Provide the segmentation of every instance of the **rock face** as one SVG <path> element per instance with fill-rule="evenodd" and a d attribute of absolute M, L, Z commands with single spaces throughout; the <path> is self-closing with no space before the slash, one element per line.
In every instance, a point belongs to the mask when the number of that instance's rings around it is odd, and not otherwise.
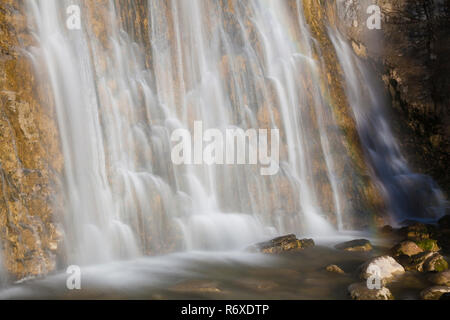
<path fill-rule="evenodd" d="M 58 185 L 57 176 L 62 172 L 63 162 L 59 144 L 59 135 L 55 119 L 53 103 L 49 89 L 46 85 L 36 85 L 36 76 L 30 61 L 19 47 L 33 46 L 33 37 L 28 33 L 23 1 L 4 0 L 0 1 L 0 182 L 1 186 L 0 217 L 0 248 L 6 270 L 13 279 L 43 274 L 52 271 L 55 267 L 55 255 L 59 247 L 58 243 L 60 235 L 55 223 L 57 221 L 54 214 L 60 206 L 60 199 L 56 197 Z"/>
<path fill-rule="evenodd" d="M 367 279 L 374 276 L 379 278 L 382 283 L 386 283 L 393 279 L 397 275 L 403 274 L 405 271 L 404 267 L 398 263 L 395 259 L 389 256 L 380 256 L 372 259 L 367 262 L 360 267 L 360 277 L 363 279 Z"/>
<path fill-rule="evenodd" d="M 450 287 L 446 286 L 433 286 L 422 291 L 420 295 L 421 295 L 422 299 L 427 300 L 439 300 L 443 294 L 449 293 L 450 291 Z"/>
<path fill-rule="evenodd" d="M 402 255 L 411 256 L 418 254 L 424 251 L 423 249 L 418 246 L 415 242 L 411 241 L 402 241 L 402 242 L 398 244 L 391 249 L 391 251 L 394 256 L 398 256 Z"/>
<path fill-rule="evenodd" d="M 355 239 L 357 240 L 346 241 L 348 242 L 341 243 L 335 246 L 336 249 L 341 250 L 354 252 L 355 251 L 360 251 L 364 252 L 373 250 L 372 249 L 372 247 L 371 242 L 365 239 Z"/>
<path fill-rule="evenodd" d="M 448 58 L 450 54 L 450 2 L 437 0 L 401 0 L 391 1 L 381 0 L 369 1 L 350 0 L 346 1 L 327 1 L 328 13 L 342 31 L 352 41 L 354 52 L 373 66 L 373 70 L 383 82 L 390 97 L 395 123 L 394 129 L 402 148 L 415 169 L 433 177 L 449 196 L 450 178 L 447 167 L 450 159 L 449 125 L 450 115 L 448 107 L 450 99 L 449 86 L 450 62 Z M 366 23 L 366 8 L 374 3 L 382 9 L 381 30 L 368 30 Z"/>
<path fill-rule="evenodd" d="M 303 239 L 301 240 L 297 239 L 295 235 L 291 234 L 290 235 L 282 236 L 271 240 L 266 242 L 256 244 L 253 249 L 255 249 L 263 253 L 275 254 L 284 252 L 288 252 L 302 250 L 306 248 L 314 247 L 314 241 L 311 239 Z"/>
<path fill-rule="evenodd" d="M 367 284 L 364 282 L 360 283 L 356 283 L 349 286 L 348 290 L 350 295 L 353 300 L 393 300 L 394 298 L 392 294 L 388 288 L 384 287 L 380 289 L 368 289 Z"/>

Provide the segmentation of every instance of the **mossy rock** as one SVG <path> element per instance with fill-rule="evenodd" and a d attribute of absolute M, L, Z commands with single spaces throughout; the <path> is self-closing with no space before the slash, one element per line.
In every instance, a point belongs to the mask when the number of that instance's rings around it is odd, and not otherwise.
<path fill-rule="evenodd" d="M 428 264 L 430 269 L 433 269 L 429 271 L 441 272 L 446 271 L 448 268 L 448 262 L 442 257 L 438 258 L 440 259 L 436 259 L 436 260 L 434 263 L 432 259 Z"/>
<path fill-rule="evenodd" d="M 404 228 L 403 230 L 406 234 L 406 238 L 411 240 L 418 241 L 432 238 L 433 235 L 435 231 L 434 227 L 430 225 L 426 225 L 422 223 L 416 223 L 414 224 Z"/>
<path fill-rule="evenodd" d="M 341 250 L 353 252 L 363 252 L 370 251 L 372 250 L 372 246 L 369 240 L 363 239 L 357 239 L 337 244 L 335 247 L 336 249 Z"/>
<path fill-rule="evenodd" d="M 436 252 L 440 250 L 440 248 L 438 245 L 437 240 L 431 239 L 424 239 L 416 241 L 417 246 L 426 251 Z"/>
<path fill-rule="evenodd" d="M 303 249 L 310 248 L 315 246 L 313 239 L 300 239 L 302 240 L 297 239 L 295 235 L 291 234 L 290 235 L 282 236 L 271 240 L 266 242 L 259 243 L 251 247 L 252 251 L 258 251 L 263 253 L 274 254 L 303 250 Z"/>

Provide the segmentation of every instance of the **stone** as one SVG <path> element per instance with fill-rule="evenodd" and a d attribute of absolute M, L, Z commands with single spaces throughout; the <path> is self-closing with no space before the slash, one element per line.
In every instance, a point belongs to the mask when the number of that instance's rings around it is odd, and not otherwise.
<path fill-rule="evenodd" d="M 365 281 L 360 283 L 355 283 L 349 286 L 348 289 L 350 295 L 353 300 L 393 300 L 394 298 L 392 294 L 388 288 L 384 287 L 380 289 L 369 289 Z"/>
<path fill-rule="evenodd" d="M 417 246 L 421 248 L 423 252 L 424 251 L 428 251 L 435 252 L 440 251 L 440 248 L 437 243 L 437 240 L 429 239 L 424 239 L 416 241 Z"/>
<path fill-rule="evenodd" d="M 378 276 L 382 282 L 382 283 L 386 283 L 393 279 L 396 276 L 404 273 L 405 271 L 404 267 L 398 263 L 395 259 L 390 256 L 385 255 L 373 258 L 365 263 L 360 268 L 360 277 L 363 279 L 367 279 L 372 276 Z"/>
<path fill-rule="evenodd" d="M 326 271 L 332 273 L 343 274 L 345 273 L 339 266 L 335 265 L 330 265 L 326 267 Z"/>
<path fill-rule="evenodd" d="M 426 260 L 423 266 L 423 270 L 426 272 L 436 272 L 434 271 L 440 272 L 444 271 L 448 269 L 448 264 L 447 262 L 442 255 L 438 254 L 434 254 L 433 256 Z"/>
<path fill-rule="evenodd" d="M 450 287 L 448 286 L 434 286 L 423 290 L 420 294 L 423 300 L 439 300 L 443 294 L 450 293 Z"/>
<path fill-rule="evenodd" d="M 400 261 L 404 267 L 408 270 L 415 270 L 421 272 L 430 272 L 435 271 L 439 272 L 444 271 L 448 269 L 448 265 L 447 261 L 443 257 L 443 256 L 438 253 L 434 252 L 430 252 L 426 251 L 428 252 L 423 252 L 416 255 L 412 256 L 408 259 L 403 261 Z"/>
<path fill-rule="evenodd" d="M 406 240 L 407 241 L 403 241 L 392 248 L 391 251 L 394 256 L 398 256 L 402 255 L 411 256 L 418 254 L 424 251 L 421 247 L 419 247 L 416 243 L 412 241 Z"/>
<path fill-rule="evenodd" d="M 426 225 L 422 223 L 415 223 L 405 228 L 406 233 L 406 237 L 409 239 L 417 241 L 425 239 L 429 239 L 431 236 L 432 230 Z"/>
<path fill-rule="evenodd" d="M 363 239 L 355 239 L 357 240 L 353 240 L 338 244 L 335 247 L 336 249 L 341 250 L 353 252 L 363 252 L 370 251 L 372 250 L 372 246 L 369 240 Z"/>
<path fill-rule="evenodd" d="M 434 284 L 437 285 L 446 286 L 450 286 L 450 270 L 447 270 L 442 272 L 436 273 L 434 273 L 428 276 L 428 280 Z"/>
<path fill-rule="evenodd" d="M 288 235 L 279 237 L 273 239 L 266 242 L 259 243 L 253 246 L 252 245 L 252 249 L 264 253 L 274 254 L 291 251 L 295 251 L 302 250 L 308 248 L 314 247 L 316 245 L 312 239 L 303 239 L 299 240 L 293 233 Z"/>

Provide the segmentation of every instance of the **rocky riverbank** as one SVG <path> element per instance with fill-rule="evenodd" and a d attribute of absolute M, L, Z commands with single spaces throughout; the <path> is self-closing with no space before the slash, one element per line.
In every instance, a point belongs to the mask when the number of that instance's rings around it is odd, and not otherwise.
<path fill-rule="evenodd" d="M 448 260 L 449 246 L 448 239 L 450 214 L 440 219 L 436 225 L 426 224 L 415 222 L 406 222 L 407 226 L 397 229 L 387 226 L 379 230 L 383 237 L 389 239 L 391 243 L 396 243 L 390 248 L 375 248 L 367 239 L 357 239 L 337 244 L 335 248 L 340 251 L 350 253 L 363 253 L 367 256 L 367 260 L 356 268 L 344 271 L 337 261 L 333 264 L 323 267 L 327 272 L 339 275 L 350 275 L 356 282 L 348 286 L 348 292 L 350 297 L 355 300 L 391 300 L 395 298 L 390 289 L 391 286 L 397 289 L 415 287 L 417 296 L 426 300 L 435 300 L 447 297 L 446 293 L 450 293 L 450 272 L 448 268 Z M 263 253 L 289 253 L 307 250 L 315 245 L 305 246 L 300 245 L 306 240 L 300 240 L 291 234 L 257 245 Z"/>

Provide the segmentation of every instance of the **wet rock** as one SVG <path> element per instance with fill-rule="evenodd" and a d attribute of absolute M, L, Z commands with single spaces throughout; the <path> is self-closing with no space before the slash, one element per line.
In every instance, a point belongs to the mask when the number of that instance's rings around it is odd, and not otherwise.
<path fill-rule="evenodd" d="M 430 225 L 426 225 L 422 223 L 415 223 L 413 224 L 408 226 L 402 229 L 408 239 L 416 241 L 418 241 L 431 238 L 434 231 L 434 227 Z"/>
<path fill-rule="evenodd" d="M 448 264 L 447 262 L 442 255 L 438 254 L 435 254 L 430 258 L 426 260 L 423 266 L 423 270 L 426 272 L 433 272 L 435 271 L 440 272 L 444 271 L 448 269 Z"/>
<path fill-rule="evenodd" d="M 424 251 L 421 247 L 418 246 L 415 242 L 407 240 L 408 241 L 403 241 L 392 248 L 391 251 L 394 256 L 398 256 L 402 255 L 411 256 L 418 254 Z"/>
<path fill-rule="evenodd" d="M 427 251 L 436 252 L 440 250 L 440 248 L 438 245 L 437 240 L 429 239 L 424 239 L 416 242 L 417 246 L 424 250 L 422 251 Z"/>
<path fill-rule="evenodd" d="M 434 286 L 423 290 L 420 294 L 423 300 L 439 300 L 443 294 L 450 293 L 450 287 L 448 286 Z"/>
<path fill-rule="evenodd" d="M 332 273 L 343 274 L 345 273 L 339 266 L 335 265 L 330 265 L 326 267 L 326 271 Z"/>
<path fill-rule="evenodd" d="M 355 300 L 393 300 L 394 298 L 392 294 L 388 288 L 384 287 L 380 289 L 369 289 L 364 281 L 360 283 L 356 283 L 349 286 L 348 290 L 352 299 Z"/>
<path fill-rule="evenodd" d="M 436 285 L 446 286 L 450 286 L 450 270 L 431 274 L 428 278 L 429 281 Z"/>
<path fill-rule="evenodd" d="M 421 272 L 430 272 L 435 271 L 440 272 L 448 269 L 448 264 L 446 260 L 439 253 L 433 252 L 424 252 L 413 256 L 406 260 L 400 261 L 404 267 L 408 270 L 415 270 Z"/>
<path fill-rule="evenodd" d="M 405 271 L 404 267 L 398 263 L 395 259 L 391 257 L 386 255 L 386 256 L 375 257 L 368 261 L 360 267 L 360 277 L 363 279 L 367 279 L 372 276 L 376 276 L 379 277 L 382 283 L 386 283 L 393 279 L 397 275 L 403 274 Z"/>
<path fill-rule="evenodd" d="M 355 239 L 357 240 L 346 241 L 348 242 L 341 243 L 335 246 L 336 249 L 341 250 L 355 252 L 359 252 L 357 251 L 363 252 L 370 251 L 372 250 L 372 246 L 369 240 L 363 239 Z"/>
<path fill-rule="evenodd" d="M 294 234 L 284 236 L 278 237 L 269 241 L 256 244 L 252 248 L 252 250 L 256 250 L 260 252 L 265 253 L 273 254 L 291 251 L 295 251 L 302 250 L 308 248 L 316 246 L 312 239 L 297 239 Z"/>

